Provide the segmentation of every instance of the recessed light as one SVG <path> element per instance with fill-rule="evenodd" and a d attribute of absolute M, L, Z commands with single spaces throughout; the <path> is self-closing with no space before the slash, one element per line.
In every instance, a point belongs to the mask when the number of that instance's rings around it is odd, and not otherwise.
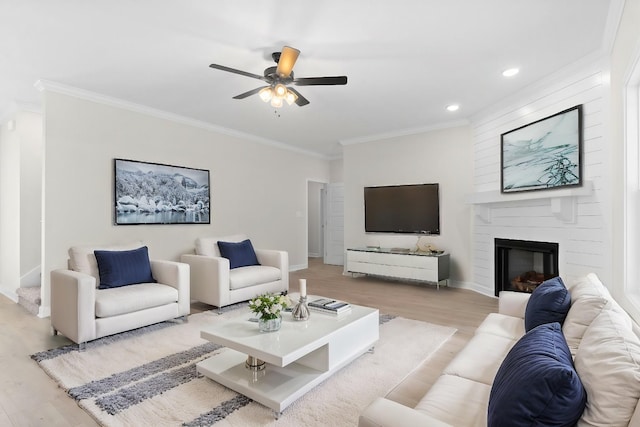
<path fill-rule="evenodd" d="M 447 110 L 451 112 L 457 111 L 460 107 L 458 104 L 451 104 L 446 107 Z"/>
<path fill-rule="evenodd" d="M 512 77 L 519 73 L 519 69 L 517 68 L 510 68 L 503 71 L 502 74 L 505 77 Z"/>

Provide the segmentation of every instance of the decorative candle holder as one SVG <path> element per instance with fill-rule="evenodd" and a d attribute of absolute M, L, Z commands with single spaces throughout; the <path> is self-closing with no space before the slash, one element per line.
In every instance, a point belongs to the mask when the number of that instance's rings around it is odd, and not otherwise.
<path fill-rule="evenodd" d="M 310 311 L 307 305 L 307 296 L 300 296 L 300 299 L 298 303 L 294 308 L 292 312 L 292 316 L 294 320 L 299 321 L 307 321 L 310 316 Z"/>

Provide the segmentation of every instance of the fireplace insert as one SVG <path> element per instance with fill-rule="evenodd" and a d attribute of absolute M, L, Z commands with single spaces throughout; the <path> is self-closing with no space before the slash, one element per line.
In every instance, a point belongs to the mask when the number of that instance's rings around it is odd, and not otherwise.
<path fill-rule="evenodd" d="M 495 238 L 495 295 L 498 296 L 500 291 L 505 290 L 531 293 L 541 283 L 546 280 L 558 276 L 558 243 L 518 240 Z"/>

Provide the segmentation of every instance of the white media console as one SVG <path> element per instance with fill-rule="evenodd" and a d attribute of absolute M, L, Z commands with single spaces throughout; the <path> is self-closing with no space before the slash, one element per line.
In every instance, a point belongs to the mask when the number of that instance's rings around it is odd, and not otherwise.
<path fill-rule="evenodd" d="M 439 287 L 441 281 L 449 281 L 449 253 L 436 254 L 428 252 L 412 251 L 389 248 L 376 248 L 366 247 L 347 249 L 347 272 L 412 280 L 434 283 Z"/>

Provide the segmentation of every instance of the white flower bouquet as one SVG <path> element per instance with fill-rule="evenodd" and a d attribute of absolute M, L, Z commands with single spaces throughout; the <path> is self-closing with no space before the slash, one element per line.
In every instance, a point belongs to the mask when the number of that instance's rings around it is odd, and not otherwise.
<path fill-rule="evenodd" d="M 291 302 L 288 296 L 267 293 L 259 296 L 249 301 L 249 307 L 252 312 L 255 313 L 257 318 L 265 320 L 278 318 L 281 311 L 290 306 Z"/>

